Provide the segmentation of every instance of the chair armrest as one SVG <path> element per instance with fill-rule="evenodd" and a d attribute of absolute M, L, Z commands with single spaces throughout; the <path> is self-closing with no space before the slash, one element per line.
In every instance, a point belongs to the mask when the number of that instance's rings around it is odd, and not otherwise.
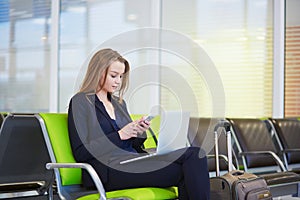
<path fill-rule="evenodd" d="M 228 157 L 225 155 L 221 154 L 220 153 L 219 158 L 224 160 L 227 165 L 228 165 Z M 212 154 L 208 154 L 207 157 L 209 159 L 215 158 L 216 156 Z M 237 169 L 233 164 L 233 170 L 236 170 Z M 238 163 L 237 160 L 236 163 Z"/>
<path fill-rule="evenodd" d="M 106 195 L 105 190 L 101 181 L 98 175 L 94 169 L 90 164 L 84 163 L 47 163 L 46 166 L 47 169 L 64 168 L 81 168 L 87 170 L 93 180 L 98 191 L 100 195 L 100 196 L 99 200 L 106 200 Z"/>
<path fill-rule="evenodd" d="M 227 156 L 221 154 L 220 153 L 219 158 L 223 159 L 226 163 L 228 163 L 228 159 Z M 208 154 L 207 157 L 209 159 L 214 158 L 217 156 L 210 154 Z"/>
<path fill-rule="evenodd" d="M 296 152 L 300 152 L 300 149 L 285 149 L 281 151 L 285 153 Z"/>
<path fill-rule="evenodd" d="M 252 151 L 250 152 L 240 152 L 239 154 L 243 156 L 248 155 L 258 155 L 260 154 L 271 155 L 272 157 L 280 168 L 281 168 L 282 171 L 287 171 L 283 163 L 280 159 L 274 152 L 270 151 Z"/>

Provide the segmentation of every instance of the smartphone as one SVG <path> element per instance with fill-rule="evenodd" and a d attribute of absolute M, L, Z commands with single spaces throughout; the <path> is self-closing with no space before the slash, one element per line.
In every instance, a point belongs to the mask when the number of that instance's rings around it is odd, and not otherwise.
<path fill-rule="evenodd" d="M 150 122 L 155 116 L 149 115 L 143 120 L 146 121 Z"/>

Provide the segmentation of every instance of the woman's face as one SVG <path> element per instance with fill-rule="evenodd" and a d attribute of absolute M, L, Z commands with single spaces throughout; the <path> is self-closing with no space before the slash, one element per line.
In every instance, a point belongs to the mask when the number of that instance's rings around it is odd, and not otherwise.
<path fill-rule="evenodd" d="M 122 82 L 122 78 L 125 71 L 125 64 L 118 61 L 116 61 L 112 63 L 108 69 L 106 80 L 103 86 L 102 90 L 111 93 L 115 92 L 120 86 Z M 101 80 L 101 83 L 103 83 L 105 74 L 104 75 Z"/>

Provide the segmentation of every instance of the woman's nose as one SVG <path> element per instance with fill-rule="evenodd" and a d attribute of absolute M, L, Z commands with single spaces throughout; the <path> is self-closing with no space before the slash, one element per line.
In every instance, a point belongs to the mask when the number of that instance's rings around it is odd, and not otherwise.
<path fill-rule="evenodd" d="M 121 78 L 119 77 L 117 77 L 115 81 L 115 82 L 119 84 L 120 82 L 121 84 Z"/>

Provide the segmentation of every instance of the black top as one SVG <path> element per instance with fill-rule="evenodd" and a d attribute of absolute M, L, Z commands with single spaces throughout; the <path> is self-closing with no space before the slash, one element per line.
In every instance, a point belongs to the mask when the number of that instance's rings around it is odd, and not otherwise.
<path fill-rule="evenodd" d="M 115 109 L 115 112 L 116 120 L 112 119 L 107 112 L 102 101 L 100 101 L 96 94 L 95 96 L 95 106 L 96 114 L 98 119 L 101 119 L 103 114 L 102 114 L 101 110 L 104 110 L 109 118 L 114 129 L 117 131 L 124 127 L 123 124 L 124 124 L 123 120 L 124 120 L 122 116 L 123 114 L 119 109 Z M 121 149 L 131 152 L 133 152 L 137 153 L 137 150 L 133 148 L 133 142 L 134 138 L 130 138 L 130 139 L 118 141 L 114 142 L 116 141 L 111 140 L 114 144 L 118 145 Z M 99 120 L 99 123 L 101 127 L 104 127 L 105 125 L 102 120 Z M 125 119 L 125 125 L 128 123 L 128 119 Z M 111 102 L 111 97 L 109 94 L 108 98 Z"/>

